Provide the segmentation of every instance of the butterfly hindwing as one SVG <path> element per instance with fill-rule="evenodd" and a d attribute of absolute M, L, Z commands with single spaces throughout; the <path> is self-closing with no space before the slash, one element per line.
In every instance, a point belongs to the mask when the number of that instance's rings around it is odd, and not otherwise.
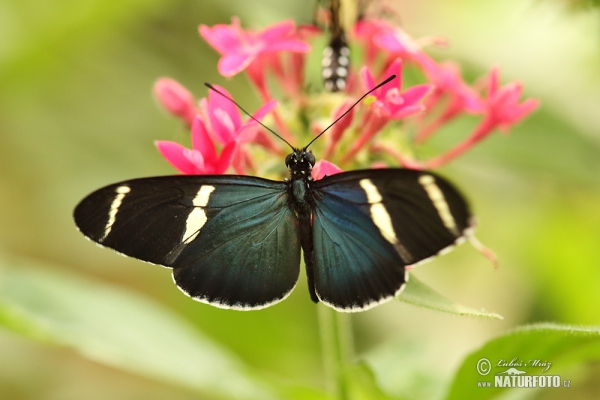
<path fill-rule="evenodd" d="M 316 209 L 313 215 L 313 232 L 315 251 L 314 284 L 316 293 L 321 301 L 340 311 L 359 311 L 370 307 L 396 294 L 405 280 L 403 263 L 391 244 L 386 241 L 372 222 L 369 215 L 365 213 L 354 202 L 323 191 L 316 201 Z"/>
<path fill-rule="evenodd" d="M 101 245 L 142 260 L 172 268 L 175 282 L 181 290 L 197 300 L 223 308 L 246 309 L 263 308 L 285 298 L 295 286 L 299 274 L 300 244 L 295 216 L 288 206 L 288 197 L 285 183 L 252 177 L 219 175 L 215 176 L 174 176 L 138 179 L 109 186 L 92 193 L 78 205 L 75 211 L 75 221 L 84 234 Z"/>
<path fill-rule="evenodd" d="M 445 180 L 432 173 L 405 169 L 374 169 L 348 172 L 330 176 L 313 183 L 316 207 L 314 214 L 313 230 L 315 245 L 315 290 L 321 300 L 340 310 L 347 311 L 362 311 L 397 295 L 405 282 L 405 266 L 417 264 L 447 249 L 464 239 L 471 227 L 471 216 L 468 206 L 456 189 Z"/>

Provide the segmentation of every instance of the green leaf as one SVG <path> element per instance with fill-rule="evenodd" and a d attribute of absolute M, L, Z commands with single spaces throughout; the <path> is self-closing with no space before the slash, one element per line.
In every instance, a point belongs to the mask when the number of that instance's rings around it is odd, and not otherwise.
<path fill-rule="evenodd" d="M 512 393 L 520 399 L 530 399 L 532 395 L 539 396 L 541 392 L 566 391 L 562 393 L 553 393 L 560 398 L 573 398 L 576 388 L 585 385 L 585 376 L 581 376 L 581 370 L 577 371 L 574 366 L 582 367 L 588 363 L 600 361 L 600 327 L 584 327 L 550 324 L 537 324 L 520 328 L 492 340 L 466 358 L 456 374 L 446 399 L 495 399 L 502 395 L 502 399 L 508 399 Z M 509 389 L 495 386 L 495 379 L 506 379 L 507 371 L 512 366 L 527 376 L 559 376 L 560 388 L 553 387 L 540 389 L 526 388 Z M 478 387 L 478 382 L 491 382 L 491 387 Z M 564 388 L 565 380 L 570 384 L 571 388 Z"/>
<path fill-rule="evenodd" d="M 504 319 L 501 315 L 483 310 L 478 310 L 455 303 L 436 292 L 411 275 L 407 283 L 405 288 L 397 298 L 398 300 L 417 306 L 439 311 L 458 315 L 496 319 Z"/>
<path fill-rule="evenodd" d="M 237 357 L 203 335 L 171 311 L 142 296 L 110 284 L 100 283 L 64 272 L 59 272 L 51 266 L 24 261 L 11 260 L 11 262 L 0 261 L 0 325 L 31 339 L 74 348 L 87 358 L 145 376 L 165 381 L 220 398 L 235 399 L 270 399 L 276 397 L 267 386 L 249 373 Z"/>
<path fill-rule="evenodd" d="M 431 344 L 421 340 L 399 335 L 393 339 L 378 344 L 361 355 L 361 359 L 368 365 L 375 375 L 377 384 L 381 390 L 396 399 L 408 400 L 439 399 L 446 393 L 449 377 L 442 362 L 439 362 L 439 358 L 444 356 L 436 352 Z"/>
<path fill-rule="evenodd" d="M 391 400 L 391 398 L 380 389 L 376 381 L 376 378 L 373 372 L 367 364 L 363 362 L 359 362 L 349 367 L 346 373 L 350 379 L 346 380 L 349 384 L 348 391 L 349 395 L 348 397 L 352 400 Z"/>

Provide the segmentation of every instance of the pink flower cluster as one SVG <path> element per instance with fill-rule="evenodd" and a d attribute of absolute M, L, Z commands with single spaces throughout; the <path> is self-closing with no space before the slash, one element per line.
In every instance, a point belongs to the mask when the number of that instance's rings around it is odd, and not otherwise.
<path fill-rule="evenodd" d="M 278 150 L 272 143 L 272 139 L 262 130 L 258 130 L 258 125 L 253 119 L 243 124 L 239 111 L 233 103 L 217 93 L 210 91 L 208 97 L 201 99 L 198 106 L 189 92 L 177 82 L 167 78 L 162 78 L 155 85 L 155 93 L 167 110 L 183 119 L 185 123 L 191 127 L 191 135 L 192 149 L 188 149 L 178 143 L 167 141 L 156 141 L 157 149 L 176 169 L 185 174 L 224 174 L 231 166 L 238 174 L 244 174 L 252 165 L 251 157 L 249 157 L 245 144 L 252 142 L 260 143 L 267 147 Z M 253 114 L 254 119 L 260 120 L 277 105 L 277 101 L 269 101 Z M 215 143 L 222 147 L 218 156 Z M 226 89 L 215 87 L 222 92 L 228 96 Z"/>
<path fill-rule="evenodd" d="M 539 106 L 536 99 L 521 100 L 522 84 L 513 81 L 501 87 L 498 68 L 492 69 L 488 75 L 486 91 L 482 91 L 464 81 L 457 66 L 448 62 L 437 62 L 424 51 L 418 43 L 397 27 L 385 21 L 362 18 L 348 35 L 351 48 L 363 47 L 364 66 L 351 70 L 346 91 L 329 96 L 331 120 L 335 120 L 361 95 L 392 74 L 399 78 L 378 89 L 336 124 L 326 135 L 324 155 L 327 161 L 318 162 L 313 171 L 315 179 L 341 171 L 331 160 L 343 167 L 350 166 L 361 151 L 367 150 L 367 154 L 386 153 L 406 168 L 437 168 L 459 156 L 497 129 L 507 131 Z M 259 31 L 243 30 L 235 17 L 230 25 L 200 26 L 200 34 L 221 56 L 217 67 L 221 75 L 228 77 L 245 72 L 265 103 L 253 116 L 261 121 L 269 112 L 281 135 L 293 143 L 295 138 L 288 130 L 286 121 L 277 110 L 269 86 L 274 84 L 298 111 L 323 93 L 307 89 L 304 79 L 311 38 L 323 33 L 317 28 L 309 26 L 298 27 L 291 21 L 281 22 Z M 233 103 L 213 91 L 197 103 L 189 91 L 173 80 L 164 77 L 155 84 L 155 94 L 168 111 L 182 119 L 191 128 L 192 150 L 175 143 L 163 141 L 157 142 L 158 150 L 176 169 L 185 174 L 222 174 L 231 168 L 238 174 L 250 173 L 256 169 L 248 152 L 251 143 L 278 154 L 284 153 L 283 144 L 275 140 L 254 121 L 243 122 L 239 111 Z M 399 131 L 397 121 L 410 119 L 417 132 L 411 139 L 414 146 L 422 144 L 448 122 L 464 114 L 477 116 L 480 120 L 469 136 L 445 152 L 425 161 L 414 160 L 394 145 L 377 141 L 384 131 Z M 402 65 L 414 64 L 422 73 L 423 83 L 403 89 Z M 316 123 L 311 130 L 319 133 L 322 128 Z M 408 138 L 398 138 L 398 142 L 406 142 Z M 373 162 L 372 167 L 384 166 Z"/>

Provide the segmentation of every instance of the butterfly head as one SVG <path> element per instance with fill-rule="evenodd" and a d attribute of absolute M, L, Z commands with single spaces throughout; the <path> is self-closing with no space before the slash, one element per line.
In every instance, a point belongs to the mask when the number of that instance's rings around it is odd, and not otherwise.
<path fill-rule="evenodd" d="M 315 158 L 313 154 L 305 148 L 303 149 L 294 149 L 294 152 L 288 155 L 285 160 L 286 166 L 290 170 L 292 179 L 303 179 L 311 176 L 312 167 L 314 166 L 315 162 Z"/>

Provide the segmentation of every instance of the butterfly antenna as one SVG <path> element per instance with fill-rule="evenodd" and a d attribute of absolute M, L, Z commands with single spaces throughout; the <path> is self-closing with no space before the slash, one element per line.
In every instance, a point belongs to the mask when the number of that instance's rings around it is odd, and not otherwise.
<path fill-rule="evenodd" d="M 343 118 L 356 106 L 366 97 L 374 91 L 378 89 L 392 80 L 396 78 L 395 74 L 389 77 L 367 92 L 363 95 L 351 106 L 340 116 L 327 127 L 318 135 L 305 146 L 304 149 L 305 150 L 317 139 L 327 131 L 340 120 Z"/>
<path fill-rule="evenodd" d="M 220 91 L 210 84 L 205 82 L 204 85 L 233 103 L 236 106 L 244 113 L 254 121 L 273 134 L 279 138 L 284 142 L 294 151 L 296 150 L 288 141 L 278 134 L 273 130 L 264 124 L 247 111 L 239 104 L 234 100 Z"/>

